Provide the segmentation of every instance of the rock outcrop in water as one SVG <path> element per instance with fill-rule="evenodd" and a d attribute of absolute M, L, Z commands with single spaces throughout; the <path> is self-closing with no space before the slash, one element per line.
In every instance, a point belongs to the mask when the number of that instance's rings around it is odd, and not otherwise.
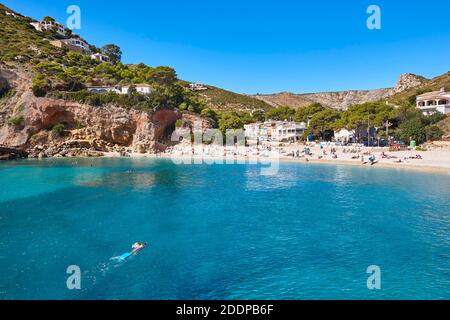
<path fill-rule="evenodd" d="M 161 110 L 151 114 L 136 110 L 129 110 L 115 106 L 95 107 L 89 105 L 49 98 L 36 98 L 30 90 L 30 76 L 21 71 L 0 70 L 0 79 L 15 90 L 15 95 L 3 99 L 0 104 L 0 145 L 7 147 L 15 147 L 28 152 L 30 157 L 97 156 L 101 156 L 103 152 L 118 152 L 125 154 L 129 152 L 144 153 L 152 153 L 164 150 L 170 143 L 169 135 L 175 127 L 175 122 L 181 118 L 185 122 L 200 120 L 199 116 L 189 115 L 184 115 L 178 110 Z M 59 124 L 60 130 L 54 130 Z"/>
<path fill-rule="evenodd" d="M 0 161 L 3 160 L 12 160 L 17 159 L 26 158 L 28 157 L 28 153 L 22 149 L 8 147 L 4 147 L 0 146 Z"/>

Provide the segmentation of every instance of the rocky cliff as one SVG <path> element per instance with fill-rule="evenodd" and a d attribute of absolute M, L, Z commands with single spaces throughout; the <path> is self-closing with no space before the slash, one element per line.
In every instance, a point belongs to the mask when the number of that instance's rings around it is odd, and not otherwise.
<path fill-rule="evenodd" d="M 105 152 L 127 152 L 150 153 L 164 149 L 167 145 L 169 135 L 177 120 L 182 119 L 186 122 L 199 120 L 197 116 L 189 115 L 185 116 L 177 110 L 161 110 L 152 114 L 134 110 L 129 110 L 113 106 L 98 107 L 62 100 L 35 97 L 30 90 L 30 76 L 25 70 L 7 70 L 3 68 L 0 72 L 0 81 L 6 84 L 8 88 L 12 88 L 12 93 L 7 95 L 0 100 L 0 146 L 18 149 L 28 153 L 30 157 L 73 156 L 98 156 Z"/>
<path fill-rule="evenodd" d="M 267 103 L 274 107 L 281 106 L 287 106 L 295 108 L 299 108 L 304 107 L 313 103 L 319 103 L 325 106 L 337 109 L 346 110 L 350 105 L 359 104 L 386 99 L 393 95 L 424 84 L 428 80 L 420 76 L 409 74 L 405 74 L 400 76 L 400 77 L 395 88 L 391 88 L 371 90 L 355 90 L 336 92 L 329 92 L 302 94 L 297 94 L 286 92 L 276 94 L 264 95 L 255 95 L 254 97 Z"/>

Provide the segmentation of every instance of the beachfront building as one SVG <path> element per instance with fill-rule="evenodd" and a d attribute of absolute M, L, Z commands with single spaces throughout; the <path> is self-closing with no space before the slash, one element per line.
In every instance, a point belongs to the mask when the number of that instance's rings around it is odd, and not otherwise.
<path fill-rule="evenodd" d="M 342 130 L 336 131 L 334 133 L 334 137 L 337 142 L 346 143 L 352 143 L 356 141 L 356 134 L 355 130 L 341 129 Z"/>
<path fill-rule="evenodd" d="M 35 22 L 29 23 L 38 31 L 46 32 L 50 31 L 54 31 L 61 36 L 66 36 L 66 30 L 64 26 L 64 25 L 55 21 L 42 21 L 40 22 Z"/>
<path fill-rule="evenodd" d="M 265 141 L 280 142 L 294 142 L 300 140 L 304 134 L 307 128 L 305 123 L 301 123 L 286 121 L 267 121 L 263 123 L 257 123 L 249 124 L 244 126 L 245 136 L 248 141 L 256 141 L 261 142 Z"/>
<path fill-rule="evenodd" d="M 273 131 L 272 132 L 272 140 L 279 142 L 292 142 L 299 141 L 303 136 L 307 128 L 305 123 L 290 122 L 284 121 L 286 122 L 277 122 Z"/>
<path fill-rule="evenodd" d="M 244 128 L 245 136 L 248 141 L 257 142 L 268 141 L 269 139 L 269 130 L 267 126 L 266 127 L 264 123 L 251 123 L 253 124 L 244 125 Z"/>
<path fill-rule="evenodd" d="M 91 55 L 91 59 L 104 63 L 108 63 L 110 62 L 110 58 L 107 56 L 100 53 L 95 53 Z"/>
<path fill-rule="evenodd" d="M 450 93 L 446 92 L 444 88 L 439 91 L 431 92 L 427 93 L 417 96 L 417 108 L 421 110 L 424 115 L 430 115 L 439 112 L 443 114 L 450 114 Z"/>
<path fill-rule="evenodd" d="M 150 94 L 152 91 L 153 90 L 151 86 L 147 84 L 138 84 L 134 85 L 135 88 L 137 93 L 138 93 L 146 95 Z M 125 86 L 121 88 L 121 93 L 124 94 L 128 94 L 130 89 L 130 86 Z"/>

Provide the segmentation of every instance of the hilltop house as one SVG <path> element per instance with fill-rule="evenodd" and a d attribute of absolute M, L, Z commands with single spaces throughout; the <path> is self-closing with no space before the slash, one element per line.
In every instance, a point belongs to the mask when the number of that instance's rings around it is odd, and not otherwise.
<path fill-rule="evenodd" d="M 40 22 L 35 22 L 29 23 L 38 31 L 49 31 L 53 30 L 63 37 L 66 36 L 66 33 L 64 25 L 55 21 L 42 21 Z"/>
<path fill-rule="evenodd" d="M 77 38 L 70 38 L 72 39 L 67 39 L 50 41 L 51 44 L 56 47 L 61 48 L 66 48 L 70 51 L 73 52 L 77 52 L 85 54 L 90 54 L 91 52 L 89 45 L 85 42 Z"/>
<path fill-rule="evenodd" d="M 92 52 L 91 51 L 89 45 L 85 42 L 80 39 L 76 38 L 69 38 L 71 39 L 66 39 L 62 40 L 67 46 L 81 50 L 81 54 L 82 53 L 88 54 Z"/>
<path fill-rule="evenodd" d="M 8 16 L 12 16 L 12 17 L 16 18 L 18 15 L 13 12 L 5 11 L 5 14 Z"/>
<path fill-rule="evenodd" d="M 135 88 L 138 93 L 146 95 L 146 94 L 150 94 L 152 92 L 152 88 L 150 85 L 146 84 L 137 84 L 133 86 L 135 87 Z M 131 86 L 125 86 L 121 88 L 121 93 L 124 94 L 128 94 L 130 87 Z"/>
<path fill-rule="evenodd" d="M 94 93 L 102 93 L 115 92 L 113 93 L 121 94 L 122 93 L 120 87 L 102 86 L 90 86 L 92 87 L 88 87 L 87 90 Z"/>
<path fill-rule="evenodd" d="M 189 88 L 190 90 L 195 91 L 204 91 L 209 89 L 205 86 L 201 84 L 197 83 L 190 83 Z"/>
<path fill-rule="evenodd" d="M 100 53 L 95 53 L 91 55 L 91 59 L 96 60 L 100 62 L 110 62 L 110 58 L 107 56 Z"/>
<path fill-rule="evenodd" d="M 439 112 L 443 114 L 447 114 L 450 113 L 450 93 L 446 92 L 443 87 L 440 91 L 436 91 L 423 94 L 418 96 L 416 101 L 418 110 L 419 109 L 422 111 L 424 115 L 429 115 L 434 113 Z"/>
<path fill-rule="evenodd" d="M 88 91 L 95 93 L 104 93 L 113 92 L 119 94 L 125 95 L 129 93 L 130 86 L 92 86 L 87 88 Z M 152 92 L 152 88 L 150 85 L 144 84 L 137 84 L 139 85 L 134 85 L 135 88 L 137 93 L 145 95 L 149 94 Z"/>

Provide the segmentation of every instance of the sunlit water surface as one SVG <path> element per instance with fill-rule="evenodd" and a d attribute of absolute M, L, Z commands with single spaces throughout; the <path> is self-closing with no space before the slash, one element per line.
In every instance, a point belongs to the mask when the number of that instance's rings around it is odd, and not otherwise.
<path fill-rule="evenodd" d="M 0 299 L 355 299 L 450 299 L 450 176 L 387 169 L 329 165 L 281 164 L 278 175 L 262 176 L 260 165 L 176 165 L 169 160 L 133 159 L 81 159 L 8 162 L 0 163 Z M 110 259 L 127 251 L 135 241 L 146 241 L 152 244 L 140 254 L 125 262 Z M 68 265 L 78 265 L 82 272 L 81 290 L 68 290 L 66 286 Z M 381 269 L 381 290 L 368 291 L 366 270 L 369 265 L 378 265 Z"/>

